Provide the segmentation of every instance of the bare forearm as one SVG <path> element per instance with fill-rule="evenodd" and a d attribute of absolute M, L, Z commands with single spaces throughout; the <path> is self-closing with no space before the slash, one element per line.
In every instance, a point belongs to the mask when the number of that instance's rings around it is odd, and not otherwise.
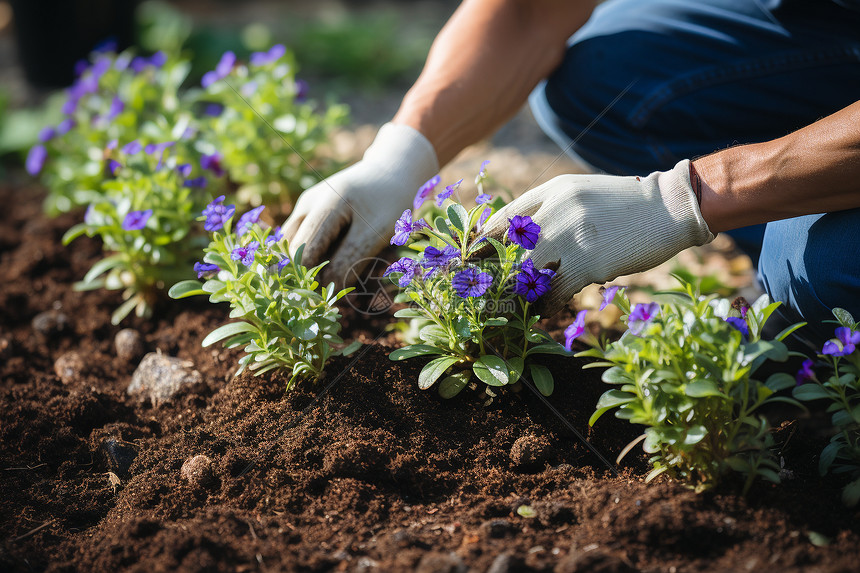
<path fill-rule="evenodd" d="M 810 214 L 836 211 L 860 207 L 860 101 L 850 106 L 789 135 L 769 142 L 735 147 L 693 161 L 703 182 L 701 212 L 713 233 L 750 225 Z"/>
<path fill-rule="evenodd" d="M 559 64 L 564 53 L 567 38 L 587 20 L 595 2 L 587 0 L 465 0 L 437 37 L 419 79 L 406 96 L 393 122 L 408 125 L 420 131 L 434 146 L 440 165 L 444 165 L 465 147 L 490 134 L 522 106 L 531 90 Z"/>

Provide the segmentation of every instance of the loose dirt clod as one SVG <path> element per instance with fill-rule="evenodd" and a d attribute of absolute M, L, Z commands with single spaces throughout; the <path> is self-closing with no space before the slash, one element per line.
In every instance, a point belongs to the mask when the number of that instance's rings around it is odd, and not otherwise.
<path fill-rule="evenodd" d="M 39 335 L 48 338 L 63 332 L 69 327 L 69 320 L 66 314 L 56 309 L 51 309 L 38 314 L 32 319 L 31 324 L 34 331 Z"/>
<path fill-rule="evenodd" d="M 145 350 L 144 343 L 140 333 L 136 329 L 127 328 L 119 331 L 114 338 L 114 342 L 117 356 L 122 360 L 130 362 L 142 356 Z"/>
<path fill-rule="evenodd" d="M 215 475 L 212 460 L 206 455 L 199 454 L 187 459 L 183 464 L 180 470 L 181 477 L 194 487 L 204 488 L 212 484 L 215 480 Z"/>
<path fill-rule="evenodd" d="M 526 435 L 517 439 L 512 446 L 510 453 L 510 458 L 514 465 L 520 468 L 533 468 L 543 464 L 549 459 L 551 452 L 551 443 L 543 436 Z"/>
<path fill-rule="evenodd" d="M 134 373 L 127 392 L 132 395 L 137 395 L 143 399 L 147 398 L 155 405 L 168 401 L 184 386 L 196 384 L 202 380 L 199 372 L 195 370 L 192 362 L 154 352 L 146 355 Z"/>
<path fill-rule="evenodd" d="M 64 384 L 68 384 L 74 381 L 83 374 L 86 367 L 84 360 L 77 351 L 70 351 L 60 356 L 54 363 L 54 370 L 56 374 Z"/>

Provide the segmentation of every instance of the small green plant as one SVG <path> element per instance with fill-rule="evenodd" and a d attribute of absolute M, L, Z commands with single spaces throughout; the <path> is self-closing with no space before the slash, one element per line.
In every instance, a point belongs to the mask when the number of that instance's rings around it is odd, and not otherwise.
<path fill-rule="evenodd" d="M 485 162 L 477 179 L 479 193 L 475 207 L 468 211 L 459 202 L 451 202 L 446 209 L 447 217 L 437 216 L 431 225 L 422 219 L 413 220 L 412 210 L 406 210 L 396 224 L 392 245 L 408 245 L 416 253 L 401 258 L 390 266 L 384 274 L 392 275 L 403 290 L 396 300 L 409 303 L 409 307 L 396 312 L 395 317 L 412 319 L 423 325 L 418 335 L 423 343 L 406 346 L 390 353 L 391 361 L 423 356 L 432 356 L 419 375 L 418 384 L 421 389 L 428 389 L 441 379 L 439 394 L 447 398 L 455 396 L 475 378 L 484 383 L 487 394 L 494 396 L 490 388 L 515 384 L 525 375 L 533 381 L 542 394 L 551 395 L 554 385 L 553 377 L 546 367 L 533 361 L 538 354 L 573 354 L 535 326 L 540 317 L 534 313 L 532 303 L 550 291 L 554 270 L 536 269 L 527 254 L 539 240 L 540 227 L 528 217 L 514 216 L 504 242 L 480 236 L 481 226 L 493 212 L 490 195 L 482 190 L 486 179 Z M 413 208 L 417 212 L 439 182 L 438 176 L 419 189 Z M 436 203 L 441 206 L 459 187 L 461 180 L 438 194 Z M 482 247 L 495 252 L 496 257 L 474 258 Z M 422 239 L 412 241 L 412 234 L 420 234 Z"/>
<path fill-rule="evenodd" d="M 832 310 L 838 325 L 834 338 L 826 342 L 818 355 L 818 367 L 812 359 L 805 360 L 796 377 L 797 385 L 793 392 L 794 397 L 803 401 L 829 400 L 827 412 L 832 413 L 832 423 L 836 433 L 822 452 L 819 461 L 819 470 L 822 476 L 829 471 L 848 475 L 852 481 L 843 490 L 842 499 L 847 506 L 855 506 L 860 500 L 860 354 L 855 350 L 860 341 L 859 326 L 849 312 L 839 307 Z M 822 375 L 823 382 L 817 377 L 816 368 Z"/>
<path fill-rule="evenodd" d="M 773 441 L 768 421 L 757 411 L 765 404 L 778 400 L 801 406 L 792 399 L 774 394 L 795 385 L 794 377 L 784 373 L 773 374 L 764 382 L 753 377 L 766 360 L 784 361 L 791 355 L 783 340 L 803 324 L 792 325 L 772 340 L 762 339 L 762 328 L 779 305 L 764 295 L 751 305 L 738 298 L 734 306 L 726 299 L 699 295 L 690 284 L 682 281 L 682 291 L 662 294 L 671 297 L 671 302 L 630 305 L 627 295 L 616 287 L 606 295 L 622 310 L 628 329 L 617 341 L 581 352 L 577 356 L 601 359 L 586 367 L 609 367 L 602 375 L 603 381 L 619 387 L 602 395 L 589 422 L 592 426 L 606 411 L 615 410 L 616 417 L 646 426 L 644 433 L 625 448 L 619 459 L 641 441 L 653 467 L 647 477 L 648 481 L 665 472 L 698 490 L 712 488 L 730 469 L 747 475 L 744 493 L 758 476 L 778 484 L 780 468 L 770 452 Z"/>
<path fill-rule="evenodd" d="M 291 206 L 301 192 L 335 170 L 336 163 L 320 155 L 316 148 L 327 139 L 332 128 L 345 122 L 349 113 L 344 105 L 330 105 L 322 115 L 307 98 L 308 84 L 295 78 L 296 64 L 294 57 L 281 45 L 275 45 L 269 51 L 253 53 L 247 64 L 238 62 L 232 52 L 226 52 L 214 70 L 204 75 L 202 83 L 204 90 L 192 92 L 200 113 L 201 136 L 213 143 L 223 157 L 223 164 L 231 180 L 238 185 L 237 200 L 244 205 L 277 204 L 284 201 Z"/>
<path fill-rule="evenodd" d="M 193 220 L 209 199 L 205 177 L 194 177 L 192 164 L 179 164 L 172 152 L 174 143 L 142 145 L 137 141 L 107 150 L 109 158 L 101 163 L 106 176 L 88 198 L 92 201 L 83 222 L 72 227 L 63 238 L 63 243 L 68 244 L 81 235 L 100 238 L 108 256 L 94 264 L 83 280 L 75 285 L 76 290 L 106 289 L 123 291 L 124 303 L 113 313 L 112 323 L 117 324 L 134 310 L 139 317 L 150 317 L 161 292 L 170 285 L 192 276 L 190 268 L 196 256 L 206 243 L 205 235 Z"/>
<path fill-rule="evenodd" d="M 309 269 L 301 265 L 302 245 L 297 249 L 294 258 L 289 256 L 288 245 L 279 228 L 263 228 L 258 222 L 262 207 L 243 214 L 232 231 L 235 206 L 224 206 L 223 195 L 208 205 L 203 216 L 207 230 L 213 231 L 212 240 L 206 248 L 203 261 L 193 266 L 200 280 L 189 280 L 178 283 L 170 289 L 170 296 L 177 299 L 195 295 L 207 295 L 212 303 L 228 302 L 231 308 L 230 318 L 239 320 L 224 325 L 211 332 L 203 341 L 203 347 L 223 340 L 226 348 L 244 347 L 245 355 L 241 357 L 236 375 L 247 369 L 258 375 L 278 368 L 292 372 L 287 391 L 299 380 L 315 380 L 322 376 L 326 364 L 332 356 L 351 354 L 360 344 L 356 342 L 340 350 L 343 341 L 339 335 L 341 317 L 334 304 L 352 289 L 346 289 L 336 292 L 333 283 L 319 290 L 316 276 L 326 263 Z"/>

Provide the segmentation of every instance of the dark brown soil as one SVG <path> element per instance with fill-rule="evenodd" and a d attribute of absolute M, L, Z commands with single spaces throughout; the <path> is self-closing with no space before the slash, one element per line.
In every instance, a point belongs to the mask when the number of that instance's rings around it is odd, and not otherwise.
<path fill-rule="evenodd" d="M 586 422 L 603 387 L 596 372 L 569 358 L 548 362 L 557 380 L 550 407 L 526 387 L 484 405 L 476 391 L 447 402 L 416 387 L 421 360 L 392 363 L 386 357 L 394 338 L 383 333 L 387 318 L 366 319 L 349 313 L 345 334 L 371 342 L 352 358 L 334 360 L 324 380 L 285 395 L 282 375 L 232 377 L 236 353 L 199 346 L 202 339 L 227 313 L 204 302 L 168 303 L 151 323 L 134 318 L 123 325 L 140 331 L 147 348 L 192 361 L 204 380 L 156 408 L 125 393 L 136 364 L 116 357 L 109 315 L 120 299 L 115 293 L 72 291 L 100 250 L 97 242 L 83 239 L 64 249 L 59 238 L 75 216 L 49 221 L 40 215 L 40 194 L 35 188 L 4 186 L 0 191 L 0 270 L 0 566 L 1 571 L 488 571 L 855 571 L 860 553 L 857 513 L 840 505 L 840 479 L 818 477 L 815 454 L 825 441 L 808 418 L 783 431 L 785 465 L 794 475 L 781 486 L 758 484 L 747 500 L 736 495 L 737 484 L 729 483 L 718 492 L 698 495 L 666 480 L 644 485 L 645 464 L 641 456 L 630 455 L 616 476 L 574 436 L 571 427 L 583 433 L 610 460 L 638 431 L 608 416 L 590 433 Z M 114 446 L 135 458 L 126 472 L 110 463 L 105 452 Z M 520 517 L 517 507 L 530 505 L 535 517 Z M 79 356 L 66 356 L 56 371 L 55 361 L 72 350 Z"/>

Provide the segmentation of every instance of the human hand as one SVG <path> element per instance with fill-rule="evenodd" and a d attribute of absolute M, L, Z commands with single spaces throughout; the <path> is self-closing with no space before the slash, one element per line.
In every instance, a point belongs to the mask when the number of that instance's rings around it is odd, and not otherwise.
<path fill-rule="evenodd" d="M 373 142 L 359 162 L 333 175 L 302 193 L 293 212 L 283 225 L 284 235 L 293 249 L 304 243 L 303 264 L 309 267 L 326 260 L 331 260 L 321 273 L 321 283 L 334 282 L 339 289 L 348 282 L 347 271 L 352 269 L 359 274 L 363 268 L 362 259 L 374 256 L 388 244 L 394 223 L 405 209 L 410 208 L 414 193 L 429 179 L 438 172 L 439 167 L 432 145 L 421 133 L 408 126 L 388 123 L 382 126 Z"/>
<path fill-rule="evenodd" d="M 522 195 L 493 215 L 486 223 L 484 234 L 500 240 L 509 229 L 509 220 L 516 215 L 529 216 L 541 227 L 540 238 L 530 256 L 537 269 L 557 262 L 558 268 L 550 292 L 540 299 L 538 310 L 546 316 L 556 313 L 581 289 L 591 283 L 604 283 L 622 275 L 647 270 L 667 260 L 685 248 L 708 243 L 714 238 L 702 216 L 690 180 L 690 162 L 684 159 L 670 171 L 653 173 L 646 177 L 626 177 L 603 175 L 562 175 Z"/>

